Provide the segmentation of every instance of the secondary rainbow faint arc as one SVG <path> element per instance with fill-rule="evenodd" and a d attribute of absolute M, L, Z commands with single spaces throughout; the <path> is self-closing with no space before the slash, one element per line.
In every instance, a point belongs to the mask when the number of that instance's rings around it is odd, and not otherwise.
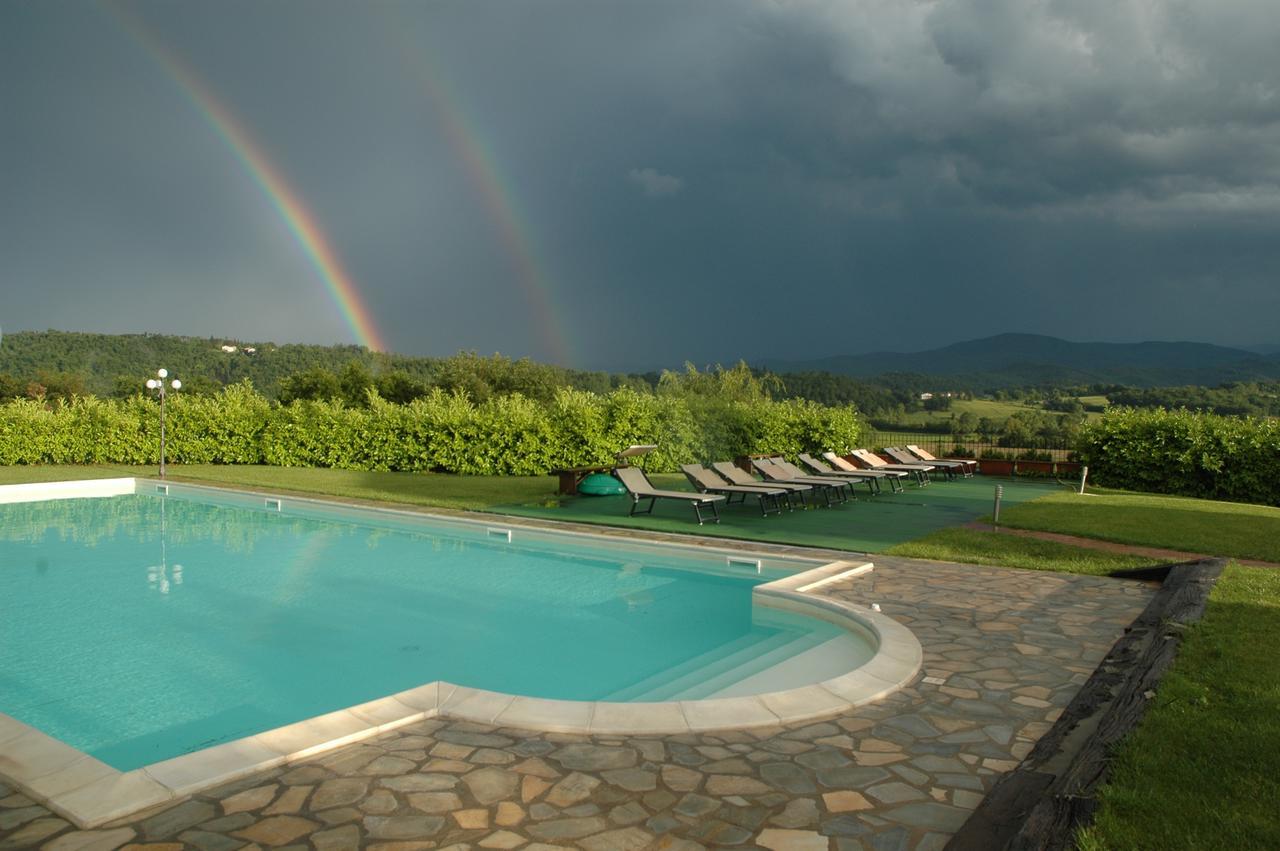
<path fill-rule="evenodd" d="M 552 300 L 552 284 L 542 270 L 545 264 L 539 259 L 531 237 L 532 227 L 521 214 L 514 192 L 503 177 L 497 160 L 466 112 L 442 82 L 443 77 L 434 66 L 427 51 L 409 43 L 399 22 L 394 22 L 388 28 L 397 47 L 428 96 L 428 101 L 444 129 L 447 142 L 463 165 L 469 180 L 476 188 L 509 256 L 516 267 L 517 279 L 531 309 L 544 345 L 557 363 L 567 366 L 573 362 L 567 338 Z"/>
<path fill-rule="evenodd" d="M 140 18 L 110 2 L 105 7 L 136 42 L 165 70 L 203 119 L 224 143 L 271 204 L 317 273 L 358 343 L 377 351 L 388 351 L 387 346 L 355 284 L 309 209 L 233 114 L 197 75 L 178 58 Z"/>

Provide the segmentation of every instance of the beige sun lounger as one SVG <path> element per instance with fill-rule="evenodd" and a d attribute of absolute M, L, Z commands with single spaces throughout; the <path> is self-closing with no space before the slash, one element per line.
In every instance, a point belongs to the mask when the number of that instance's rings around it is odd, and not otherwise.
<path fill-rule="evenodd" d="M 903 490 L 900 480 L 908 475 L 898 471 L 874 470 L 859 469 L 845 463 L 850 469 L 834 469 L 822 461 L 805 453 L 800 453 L 798 457 L 815 475 L 826 476 L 837 476 L 862 479 L 874 484 L 873 493 L 880 493 L 882 489 L 880 483 L 881 478 L 889 481 L 892 492 L 899 492 Z"/>
<path fill-rule="evenodd" d="M 927 451 L 915 445 L 906 445 L 905 449 L 923 462 L 936 464 L 941 463 L 962 465 L 964 477 L 971 477 L 976 472 L 978 464 L 975 460 L 959 458 L 937 458 Z"/>
<path fill-rule="evenodd" d="M 873 454 L 864 449 L 852 450 L 850 455 L 867 469 L 904 472 L 914 477 L 921 488 L 929 484 L 927 465 L 905 465 L 889 464 Z M 845 468 L 842 464 L 852 469 L 859 469 L 844 458 L 833 453 L 824 453 L 824 457 L 841 469 Z"/>
<path fill-rule="evenodd" d="M 844 473 L 836 471 L 820 472 L 807 472 L 779 455 L 770 459 L 775 465 L 792 477 L 817 476 L 823 478 L 834 478 L 850 483 L 850 490 L 852 494 L 852 484 L 857 483 L 867 485 L 870 494 L 874 495 L 879 491 L 878 474 L 872 471 L 865 471 L 866 474 Z"/>

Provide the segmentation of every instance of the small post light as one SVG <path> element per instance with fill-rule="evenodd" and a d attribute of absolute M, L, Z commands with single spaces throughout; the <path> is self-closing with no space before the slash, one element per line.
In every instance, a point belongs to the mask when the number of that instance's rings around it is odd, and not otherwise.
<path fill-rule="evenodd" d="M 161 432 L 160 459 L 159 476 L 164 479 L 166 473 L 166 438 L 165 405 L 168 389 L 177 390 L 181 389 L 181 382 L 175 378 L 166 384 L 169 373 L 167 369 L 161 368 L 157 370 L 157 378 L 148 379 L 145 386 L 150 390 L 157 392 L 160 400 L 160 416 Z"/>
<path fill-rule="evenodd" d="M 1084 465 L 1082 468 L 1080 477 L 1078 495 L 1084 495 L 1085 491 L 1088 473 L 1088 466 Z"/>
<path fill-rule="evenodd" d="M 994 492 L 993 525 L 993 527 L 998 526 L 1001 503 L 1003 493 L 1003 489 L 1002 485 L 996 484 Z"/>

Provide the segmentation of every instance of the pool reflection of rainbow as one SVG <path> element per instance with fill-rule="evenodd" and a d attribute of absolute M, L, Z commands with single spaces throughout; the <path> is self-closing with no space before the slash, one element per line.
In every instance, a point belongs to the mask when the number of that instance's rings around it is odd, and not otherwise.
<path fill-rule="evenodd" d="M 272 205 L 313 267 L 359 343 L 373 350 L 386 351 L 387 346 L 354 282 L 315 218 L 286 180 L 233 114 L 191 68 L 180 59 L 137 14 L 109 2 L 102 5 L 120 25 L 168 75 L 213 131 L 225 144 Z"/>

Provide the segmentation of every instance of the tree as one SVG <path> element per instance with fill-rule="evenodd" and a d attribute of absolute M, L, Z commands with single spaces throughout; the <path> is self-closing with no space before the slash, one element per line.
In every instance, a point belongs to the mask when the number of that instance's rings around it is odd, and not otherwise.
<path fill-rule="evenodd" d="M 427 395 L 428 389 L 425 384 L 401 370 L 396 370 L 377 377 L 375 384 L 379 395 L 387 401 L 399 404 L 407 404 L 418 398 Z"/>
<path fill-rule="evenodd" d="M 375 383 L 372 375 L 362 362 L 353 359 L 346 364 L 338 377 L 338 381 L 341 391 L 341 396 L 346 403 L 353 407 L 362 407 L 367 405 L 368 391 Z"/>
<path fill-rule="evenodd" d="M 329 370 L 318 366 L 294 374 L 280 381 L 279 399 L 283 405 L 300 399 L 311 400 L 327 400 L 342 397 L 343 390 L 338 378 Z"/>

